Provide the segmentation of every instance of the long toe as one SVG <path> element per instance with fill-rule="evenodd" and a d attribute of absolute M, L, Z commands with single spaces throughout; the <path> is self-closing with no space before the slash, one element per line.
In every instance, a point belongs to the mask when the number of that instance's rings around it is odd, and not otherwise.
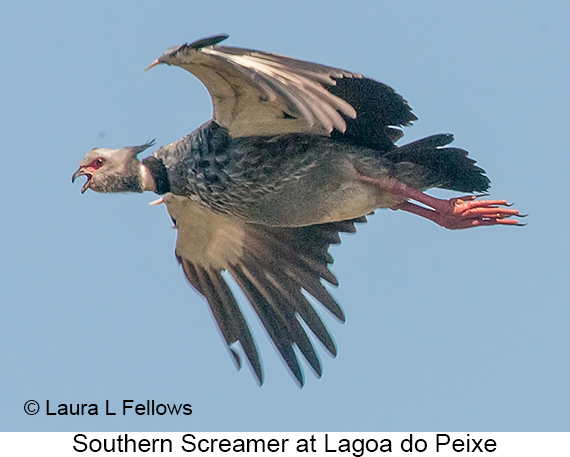
<path fill-rule="evenodd" d="M 454 213 L 454 216 L 459 217 L 492 217 L 501 218 L 515 216 L 519 216 L 519 211 L 515 209 L 501 208 L 497 206 L 492 206 L 488 207 L 478 207 L 470 209 L 465 210 L 459 213 Z"/>
<path fill-rule="evenodd" d="M 505 200 L 478 200 L 476 196 L 468 196 L 471 198 L 467 199 L 465 197 L 450 199 L 450 204 L 451 214 L 455 215 L 459 215 L 474 209 L 487 209 L 491 208 L 495 209 L 501 206 L 512 206 Z M 509 210 L 501 209 L 501 211 L 511 215 L 518 214 L 519 210 Z"/>

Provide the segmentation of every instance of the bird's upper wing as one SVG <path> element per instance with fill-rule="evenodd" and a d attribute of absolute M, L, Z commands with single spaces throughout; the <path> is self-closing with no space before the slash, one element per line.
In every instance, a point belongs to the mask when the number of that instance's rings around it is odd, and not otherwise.
<path fill-rule="evenodd" d="M 301 132 L 328 135 L 335 130 L 343 135 L 347 130 L 347 123 L 359 116 L 358 110 L 362 108 L 367 113 L 366 126 L 361 123 L 353 124 L 352 136 L 358 133 L 356 128 L 364 128 L 366 135 L 385 126 L 406 124 L 416 119 L 405 101 L 390 88 L 380 83 L 364 78 L 360 74 L 274 54 L 253 50 L 215 45 L 228 35 L 219 35 L 169 49 L 148 68 L 160 63 L 179 66 L 198 77 L 208 89 L 213 101 L 215 122 L 228 129 L 231 136 L 237 137 Z M 336 86 L 342 80 L 354 82 Z M 374 100 L 362 99 L 371 94 Z"/>
<path fill-rule="evenodd" d="M 336 346 L 318 314 L 303 294 L 303 290 L 309 293 L 339 319 L 344 321 L 344 314 L 336 302 L 321 283 L 321 279 L 337 285 L 336 279 L 327 266 L 333 261 L 328 251 L 329 246 L 340 242 L 338 232 L 355 232 L 354 222 L 365 222 L 365 218 L 298 228 L 281 228 L 252 225 L 206 210 L 187 198 L 166 193 L 163 199 L 178 231 L 176 246 L 176 256 L 189 282 L 206 298 L 224 339 L 239 367 L 241 358 L 231 345 L 239 342 L 260 383 L 263 383 L 263 373 L 257 347 L 245 318 L 230 288 L 222 275 L 222 270 L 227 270 L 245 294 L 286 364 L 301 385 L 305 380 L 294 349 L 295 344 L 317 374 L 321 376 L 321 364 L 313 346 L 301 323 L 305 323 L 332 355 L 336 355 Z"/>

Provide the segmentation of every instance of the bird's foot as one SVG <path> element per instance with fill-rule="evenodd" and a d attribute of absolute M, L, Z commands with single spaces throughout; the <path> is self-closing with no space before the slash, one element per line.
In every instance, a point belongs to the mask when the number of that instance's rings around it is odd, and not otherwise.
<path fill-rule="evenodd" d="M 515 225 L 522 226 L 517 219 L 511 219 L 512 216 L 524 217 L 516 210 L 501 208 L 494 203 L 497 201 L 480 201 L 480 203 L 487 204 L 487 206 L 479 206 L 473 207 L 469 205 L 462 207 L 462 203 L 456 204 L 452 207 L 452 210 L 444 213 L 409 202 L 403 202 L 392 209 L 398 209 L 418 215 L 428 219 L 445 228 L 452 230 L 463 229 L 480 226 L 503 225 Z M 442 200 L 451 204 L 452 200 Z"/>
<path fill-rule="evenodd" d="M 414 200 L 426 206 L 422 206 L 406 201 L 395 206 L 391 209 L 400 209 L 426 218 L 443 227 L 454 230 L 479 226 L 502 225 L 525 225 L 510 217 L 524 217 L 517 209 L 504 208 L 511 206 L 506 200 L 478 200 L 478 195 L 470 195 L 447 200 L 435 198 L 420 191 L 409 187 L 396 179 L 387 177 L 375 179 L 362 176 L 361 180 L 379 187 L 383 190 L 405 198 L 407 200 Z"/>

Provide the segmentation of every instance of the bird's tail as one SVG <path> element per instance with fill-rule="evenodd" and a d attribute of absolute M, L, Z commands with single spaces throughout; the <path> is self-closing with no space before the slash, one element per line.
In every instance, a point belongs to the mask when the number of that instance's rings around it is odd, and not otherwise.
<path fill-rule="evenodd" d="M 452 134 L 438 134 L 395 148 L 383 156 L 395 164 L 395 177 L 411 187 L 425 189 L 435 187 L 463 192 L 483 192 L 489 188 L 490 181 L 485 175 L 485 171 L 476 165 L 474 160 L 468 157 L 468 152 L 462 149 L 444 146 L 452 142 L 454 138 Z"/>

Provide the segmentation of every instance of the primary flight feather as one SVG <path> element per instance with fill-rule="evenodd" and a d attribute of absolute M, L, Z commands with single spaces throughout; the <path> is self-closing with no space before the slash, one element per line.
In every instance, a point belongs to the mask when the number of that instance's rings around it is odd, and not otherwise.
<path fill-rule="evenodd" d="M 518 210 L 507 208 L 506 200 L 479 200 L 473 195 L 447 200 L 436 199 L 423 192 L 434 187 L 470 193 L 487 191 L 490 181 L 464 150 L 447 146 L 454 140 L 451 134 L 438 134 L 399 147 L 394 144 L 403 134 L 400 128 L 417 119 L 406 101 L 391 88 L 359 74 L 266 52 L 217 45 L 228 36 L 219 35 L 169 49 L 147 68 L 162 64 L 178 66 L 200 78 L 213 98 L 214 118 L 180 140 L 163 146 L 140 162 L 137 155 L 154 144 L 115 149 L 95 148 L 88 152 L 71 179 L 87 176 L 82 192 L 90 188 L 97 192 L 154 192 L 163 196 L 156 202 L 165 204 L 177 230 L 175 255 L 191 285 L 205 297 L 225 341 L 239 367 L 242 363 L 235 345 L 239 343 L 260 384 L 263 380 L 263 369 L 254 338 L 238 302 L 221 272 L 227 271 L 242 290 L 295 379 L 303 386 L 304 377 L 295 346 L 319 377 L 322 372 L 321 363 L 303 322 L 333 357 L 338 351 L 326 326 L 304 293 L 308 293 L 342 322 L 345 315 L 321 280 L 337 285 L 337 279 L 327 267 L 333 261 L 328 251 L 330 245 L 340 243 L 339 233 L 350 232 L 378 207 L 415 213 L 451 230 L 487 225 L 517 225 Z"/>

